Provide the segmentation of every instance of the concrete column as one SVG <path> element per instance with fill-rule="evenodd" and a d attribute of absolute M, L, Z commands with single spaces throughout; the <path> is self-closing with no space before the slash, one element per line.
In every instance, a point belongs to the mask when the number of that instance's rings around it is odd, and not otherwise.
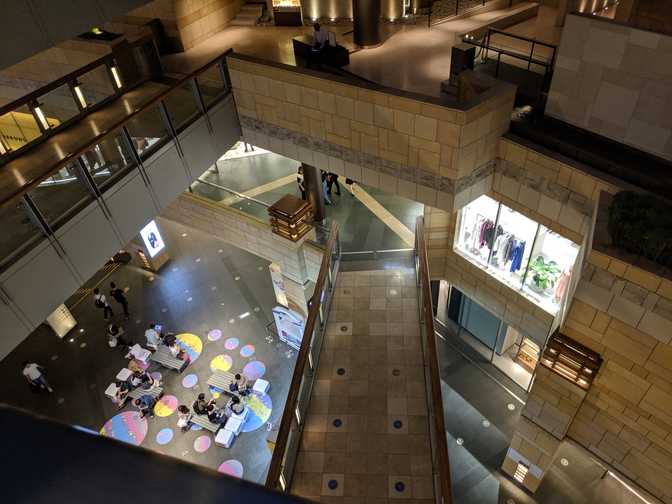
<path fill-rule="evenodd" d="M 322 221 L 325 217 L 325 207 L 324 196 L 322 186 L 321 172 L 318 168 L 307 164 L 302 164 L 307 196 L 307 200 L 312 204 L 314 215 L 314 221 Z"/>
<path fill-rule="evenodd" d="M 381 14 L 381 0 L 353 0 L 353 16 L 354 42 L 359 46 L 375 46 L 380 44 L 381 40 L 379 27 Z"/>

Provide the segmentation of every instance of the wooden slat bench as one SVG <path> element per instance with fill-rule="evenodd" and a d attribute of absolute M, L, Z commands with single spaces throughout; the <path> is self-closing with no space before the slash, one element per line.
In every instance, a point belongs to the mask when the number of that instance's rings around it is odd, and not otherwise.
<path fill-rule="evenodd" d="M 156 387 L 149 389 L 144 389 L 141 387 L 137 387 L 128 393 L 127 397 L 133 400 L 138 399 L 144 395 L 149 395 L 157 400 L 163 395 L 163 387 Z"/>
<path fill-rule="evenodd" d="M 191 423 L 199 426 L 211 432 L 215 433 L 223 426 L 220 424 L 216 424 L 209 421 L 207 415 L 203 415 L 193 414 L 190 420 Z"/>
<path fill-rule="evenodd" d="M 239 396 L 238 392 L 232 392 L 229 387 L 233 383 L 235 382 L 235 376 L 233 373 L 221 371 L 214 371 L 214 372 L 207 381 L 207 384 L 221 390 L 225 393 L 232 396 Z"/>
<path fill-rule="evenodd" d="M 150 360 L 157 363 L 166 368 L 175 370 L 181 373 L 186 367 L 189 361 L 185 361 L 172 356 L 172 355 L 166 346 L 160 346 L 157 351 L 150 356 Z"/>

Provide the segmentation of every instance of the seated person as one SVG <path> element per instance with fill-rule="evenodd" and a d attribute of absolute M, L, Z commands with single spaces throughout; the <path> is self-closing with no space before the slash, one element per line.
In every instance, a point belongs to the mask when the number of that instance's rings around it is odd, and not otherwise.
<path fill-rule="evenodd" d="M 169 347 L 172 347 L 177 341 L 175 336 L 173 333 L 169 333 L 162 337 L 163 343 L 163 344 Z"/>
<path fill-rule="evenodd" d="M 117 390 L 115 394 L 115 398 L 113 400 L 117 405 L 118 409 L 123 408 L 128 397 L 127 396 L 131 389 L 131 387 L 128 382 L 124 381 L 117 380 L 115 383 Z"/>
<path fill-rule="evenodd" d="M 127 366 L 128 369 L 134 373 L 139 372 L 145 372 L 145 370 L 147 366 L 145 364 L 138 360 L 134 358 L 132 358 L 129 362 Z"/>
<path fill-rule="evenodd" d="M 143 371 L 134 372 L 131 378 L 131 385 L 135 387 L 139 386 L 146 390 L 154 388 L 159 386 L 160 382 L 151 376 L 148 372 L 143 370 Z"/>
<path fill-rule="evenodd" d="M 153 410 L 155 403 L 155 399 L 151 396 L 146 394 L 135 400 L 133 404 L 136 406 L 141 413 L 141 419 L 148 415 L 152 418 L 154 415 Z"/>
<path fill-rule="evenodd" d="M 227 420 L 227 416 L 224 410 L 217 408 L 214 404 L 210 404 L 207 408 L 207 415 L 210 422 L 217 424 L 224 424 Z"/>
<path fill-rule="evenodd" d="M 192 408 L 195 414 L 201 415 L 205 415 L 208 413 L 207 408 L 216 401 L 212 399 L 206 402 L 204 393 L 200 393 L 197 398 L 197 399 L 193 404 Z"/>
<path fill-rule="evenodd" d="M 177 341 L 173 340 L 172 344 L 168 345 L 167 346 L 171 355 L 174 357 L 189 363 L 190 359 L 187 353 L 178 345 Z"/>
<path fill-rule="evenodd" d="M 224 409 L 224 413 L 226 417 L 230 417 L 233 414 L 240 414 L 245 410 L 245 406 L 238 397 L 233 396 L 227 403 Z"/>
<path fill-rule="evenodd" d="M 107 330 L 108 340 L 108 344 L 111 348 L 115 348 L 119 345 L 126 346 L 131 346 L 128 340 L 122 337 L 125 332 L 123 328 L 114 324 L 110 324 Z"/>
<path fill-rule="evenodd" d="M 249 389 L 250 387 L 249 382 L 245 376 L 237 373 L 234 378 L 235 378 L 234 382 L 230 386 L 230 390 L 234 392 L 238 392 L 242 396 L 249 394 Z"/>
<path fill-rule="evenodd" d="M 156 350 L 161 342 L 161 338 L 160 334 L 156 329 L 156 324 L 155 323 L 149 325 L 148 329 L 146 330 L 144 334 L 147 342 L 147 346 L 155 350 Z"/>
<path fill-rule="evenodd" d="M 313 43 L 312 50 L 316 52 L 321 52 L 325 48 L 328 43 L 329 37 L 327 30 L 321 28 L 319 23 L 315 22 L 313 26 Z"/>
<path fill-rule="evenodd" d="M 177 425 L 181 430 L 182 432 L 186 432 L 189 428 L 192 415 L 191 411 L 189 409 L 186 405 L 180 405 L 177 410 L 178 418 Z"/>

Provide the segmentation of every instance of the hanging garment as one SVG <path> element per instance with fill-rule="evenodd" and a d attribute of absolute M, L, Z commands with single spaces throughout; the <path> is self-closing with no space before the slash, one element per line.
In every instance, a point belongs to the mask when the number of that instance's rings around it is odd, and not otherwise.
<path fill-rule="evenodd" d="M 511 252 L 515 240 L 515 236 L 513 234 L 509 234 L 506 241 L 503 245 L 503 251 L 501 257 L 501 267 L 504 268 L 506 264 L 511 258 Z"/>
<path fill-rule="evenodd" d="M 514 272 L 519 270 L 522 264 L 522 260 L 524 255 L 525 247 L 525 241 L 521 240 L 515 240 L 512 248 L 511 255 L 511 263 L 510 272 Z"/>
<path fill-rule="evenodd" d="M 554 302 L 559 303 L 563 297 L 566 291 L 569 281 L 571 273 L 566 270 L 563 270 L 559 277 L 557 281 L 556 288 L 554 294 Z"/>
<path fill-rule="evenodd" d="M 494 230 L 494 223 L 491 219 L 486 219 L 481 227 L 480 240 L 480 248 L 487 244 L 489 248 L 491 247 Z"/>
<path fill-rule="evenodd" d="M 478 250 L 480 241 L 480 232 L 481 226 L 484 220 L 482 217 L 478 217 L 475 221 L 471 233 L 471 237 L 470 250 L 474 251 Z"/>

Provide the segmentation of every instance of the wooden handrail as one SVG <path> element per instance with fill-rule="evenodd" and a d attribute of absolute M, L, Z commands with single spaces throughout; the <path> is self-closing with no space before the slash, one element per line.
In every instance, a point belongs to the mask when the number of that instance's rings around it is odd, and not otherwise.
<path fill-rule="evenodd" d="M 321 303 L 321 296 L 331 263 L 332 252 L 338 236 L 338 225 L 332 221 L 329 238 L 326 244 L 317 280 L 312 297 L 307 320 L 305 325 L 301 344 L 284 409 L 265 485 L 268 489 L 276 489 L 279 480 L 290 430 L 293 421 L 302 379 L 310 350 L 310 345 L 315 325 L 318 319 Z"/>
<path fill-rule="evenodd" d="M 427 352 L 425 357 L 429 370 L 431 398 L 428 398 L 435 407 L 434 414 L 430 420 L 434 425 L 435 434 L 432 448 L 435 452 L 437 463 L 436 470 L 439 478 L 441 494 L 441 503 L 446 504 L 452 504 L 452 489 L 448 449 L 442 403 L 441 385 L 434 319 L 427 252 L 424 228 L 424 217 L 418 216 L 416 222 L 416 251 L 419 261 L 418 273 L 420 282 L 422 304 L 421 308 L 424 320 L 427 342 Z"/>

